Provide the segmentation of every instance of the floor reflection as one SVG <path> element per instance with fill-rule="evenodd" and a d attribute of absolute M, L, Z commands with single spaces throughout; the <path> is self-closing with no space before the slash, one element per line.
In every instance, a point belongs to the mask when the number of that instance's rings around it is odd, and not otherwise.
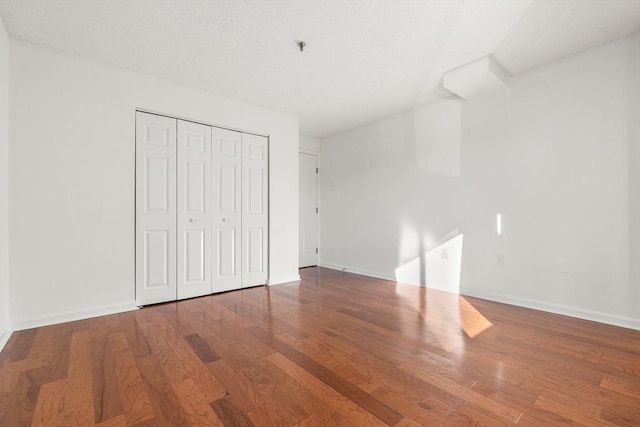
<path fill-rule="evenodd" d="M 395 288 L 396 294 L 407 305 L 413 308 L 417 313 L 422 324 L 434 338 L 433 344 L 449 352 L 457 352 L 464 349 L 465 337 L 474 338 L 492 326 L 491 322 L 487 319 L 470 303 L 463 296 L 453 293 L 422 287 L 397 283 Z M 401 311 L 406 317 L 409 313 L 408 311 Z M 401 324 L 408 325 L 413 323 L 408 321 Z"/>

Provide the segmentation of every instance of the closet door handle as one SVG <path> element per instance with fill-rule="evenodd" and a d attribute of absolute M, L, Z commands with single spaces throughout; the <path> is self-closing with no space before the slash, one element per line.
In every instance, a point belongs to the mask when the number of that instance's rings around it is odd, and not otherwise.
<path fill-rule="evenodd" d="M 222 220 L 224 222 L 228 222 L 229 220 L 229 218 L 223 217 Z"/>
<path fill-rule="evenodd" d="M 197 219 L 193 218 L 189 218 L 189 223 L 197 223 Z"/>

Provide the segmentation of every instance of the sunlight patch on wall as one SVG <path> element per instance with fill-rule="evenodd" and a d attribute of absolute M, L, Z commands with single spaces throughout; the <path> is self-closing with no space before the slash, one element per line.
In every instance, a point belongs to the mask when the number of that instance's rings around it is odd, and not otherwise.
<path fill-rule="evenodd" d="M 462 260 L 463 240 L 463 234 L 458 234 L 457 236 L 441 244 L 435 248 L 425 253 L 425 278 L 427 287 L 446 291 L 458 294 L 460 289 L 460 281 Z"/>
<path fill-rule="evenodd" d="M 412 260 L 402 265 L 395 269 L 395 277 L 397 282 L 399 282 L 414 285 L 423 286 L 421 267 L 422 269 L 422 261 L 420 257 L 417 257 Z"/>
<path fill-rule="evenodd" d="M 419 255 L 397 267 L 395 270 L 395 277 L 397 282 L 429 287 L 455 293 L 459 293 L 462 261 L 463 235 L 456 229 L 441 238 L 436 246 L 426 251 L 420 250 Z"/>
<path fill-rule="evenodd" d="M 407 262 L 409 263 L 421 252 L 422 242 L 420 242 L 420 234 L 415 227 L 411 225 L 408 221 L 404 220 L 400 232 L 400 237 L 398 253 L 398 259 L 399 263 L 403 263 Z M 409 279 L 411 275 L 404 275 Z M 418 284 L 420 283 L 407 282 L 406 283 Z"/>

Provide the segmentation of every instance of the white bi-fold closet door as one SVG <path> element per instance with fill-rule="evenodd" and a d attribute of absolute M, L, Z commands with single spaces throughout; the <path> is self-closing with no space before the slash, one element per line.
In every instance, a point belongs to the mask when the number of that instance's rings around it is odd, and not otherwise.
<path fill-rule="evenodd" d="M 215 266 L 213 276 L 213 291 L 217 292 L 249 286 L 266 282 L 267 256 L 267 196 L 268 192 L 267 169 L 267 141 L 265 137 L 213 127 L 212 132 L 214 187 L 212 192 L 214 201 L 213 212 L 213 257 Z"/>
<path fill-rule="evenodd" d="M 267 283 L 268 277 L 268 139 L 264 137 L 142 112 L 136 114 L 136 300 L 139 305 L 143 305 L 192 297 Z"/>

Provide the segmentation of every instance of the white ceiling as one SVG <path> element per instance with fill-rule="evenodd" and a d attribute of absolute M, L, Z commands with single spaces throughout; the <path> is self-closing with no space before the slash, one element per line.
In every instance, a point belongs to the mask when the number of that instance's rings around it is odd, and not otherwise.
<path fill-rule="evenodd" d="M 0 0 L 0 14 L 11 36 L 140 72 L 162 77 L 299 116 L 301 134 L 322 138 L 431 101 L 444 94 L 440 82 L 443 72 L 489 54 L 509 72 L 513 74 L 615 39 L 640 30 L 640 0 L 582 0 L 316 1 L 100 0 L 33 1 Z M 303 40 L 308 44 L 303 53 L 298 51 L 296 40 Z"/>

